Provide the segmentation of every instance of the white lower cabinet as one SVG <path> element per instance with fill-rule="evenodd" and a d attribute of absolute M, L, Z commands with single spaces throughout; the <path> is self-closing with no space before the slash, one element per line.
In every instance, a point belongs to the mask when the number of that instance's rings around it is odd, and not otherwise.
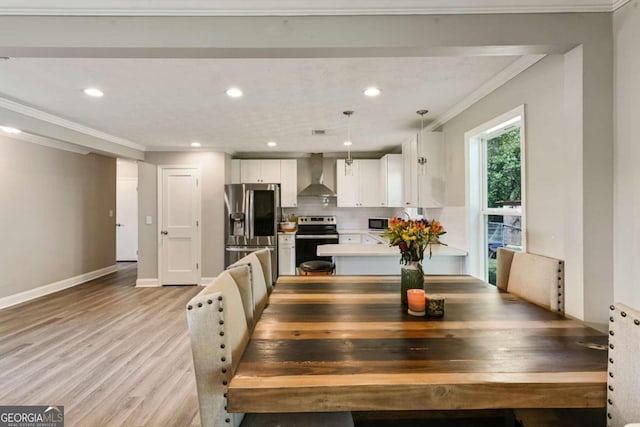
<path fill-rule="evenodd" d="M 295 254 L 295 234 L 280 234 L 278 237 L 278 274 L 282 276 L 287 275 L 296 275 Z"/>

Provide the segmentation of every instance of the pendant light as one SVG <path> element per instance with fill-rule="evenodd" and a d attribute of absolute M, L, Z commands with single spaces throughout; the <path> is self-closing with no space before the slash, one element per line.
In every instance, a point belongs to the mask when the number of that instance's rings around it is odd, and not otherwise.
<path fill-rule="evenodd" d="M 345 147 L 346 146 L 348 151 L 347 156 L 345 160 L 345 176 L 353 176 L 353 160 L 351 156 L 351 148 L 352 142 L 350 136 L 350 125 L 351 115 L 355 112 L 349 110 L 342 113 L 347 116 L 347 138 L 344 142 Z"/>
<path fill-rule="evenodd" d="M 421 116 L 420 129 L 419 133 L 420 137 L 417 146 L 417 159 L 419 167 L 418 170 L 419 175 L 425 175 L 426 173 L 427 158 L 423 156 L 422 152 L 424 143 L 423 137 L 424 121 L 424 115 L 428 113 L 428 110 L 424 109 L 416 111 L 416 113 Z"/>

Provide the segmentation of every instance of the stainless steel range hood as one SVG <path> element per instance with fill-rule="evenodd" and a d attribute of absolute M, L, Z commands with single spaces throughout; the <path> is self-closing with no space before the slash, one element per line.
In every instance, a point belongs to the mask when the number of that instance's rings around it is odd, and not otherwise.
<path fill-rule="evenodd" d="M 311 178 L 311 184 L 298 193 L 298 197 L 336 197 L 335 192 L 323 184 L 323 155 L 320 153 L 313 153 L 310 160 Z"/>

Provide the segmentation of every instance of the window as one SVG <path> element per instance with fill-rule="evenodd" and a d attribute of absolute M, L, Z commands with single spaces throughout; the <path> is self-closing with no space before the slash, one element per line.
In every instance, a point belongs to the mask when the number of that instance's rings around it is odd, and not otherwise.
<path fill-rule="evenodd" d="M 524 200 L 524 107 L 519 108 L 467 133 L 467 149 L 470 168 L 468 187 L 468 207 L 470 223 L 470 244 L 471 273 L 486 280 L 491 284 L 496 284 L 496 258 L 498 248 L 505 247 L 516 250 L 523 250 L 525 241 Z"/>

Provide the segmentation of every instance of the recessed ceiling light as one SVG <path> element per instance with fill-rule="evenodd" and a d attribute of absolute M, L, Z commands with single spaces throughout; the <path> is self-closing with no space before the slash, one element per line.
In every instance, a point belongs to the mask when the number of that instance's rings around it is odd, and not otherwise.
<path fill-rule="evenodd" d="M 227 89 L 226 94 L 230 97 L 237 98 L 243 96 L 243 91 L 238 88 L 234 87 Z"/>
<path fill-rule="evenodd" d="M 95 88 L 87 88 L 82 91 L 87 95 L 93 97 L 101 97 L 105 94 L 99 89 Z"/>
<path fill-rule="evenodd" d="M 272 147 L 276 147 L 277 145 L 277 143 L 273 141 L 269 141 L 268 143 L 267 141 L 267 146 Z"/>
<path fill-rule="evenodd" d="M 364 92 L 365 95 L 369 97 L 374 97 L 380 95 L 381 91 L 381 90 L 375 87 L 368 87 Z"/>
<path fill-rule="evenodd" d="M 351 146 L 352 144 L 352 142 L 350 141 L 345 141 L 343 144 L 346 146 Z"/>
<path fill-rule="evenodd" d="M 11 134 L 18 134 L 22 132 L 22 131 L 16 128 L 5 126 L 0 126 L 0 129 L 5 132 Z"/>
<path fill-rule="evenodd" d="M 197 142 L 192 142 L 191 145 L 193 147 L 201 147 L 201 143 Z"/>

